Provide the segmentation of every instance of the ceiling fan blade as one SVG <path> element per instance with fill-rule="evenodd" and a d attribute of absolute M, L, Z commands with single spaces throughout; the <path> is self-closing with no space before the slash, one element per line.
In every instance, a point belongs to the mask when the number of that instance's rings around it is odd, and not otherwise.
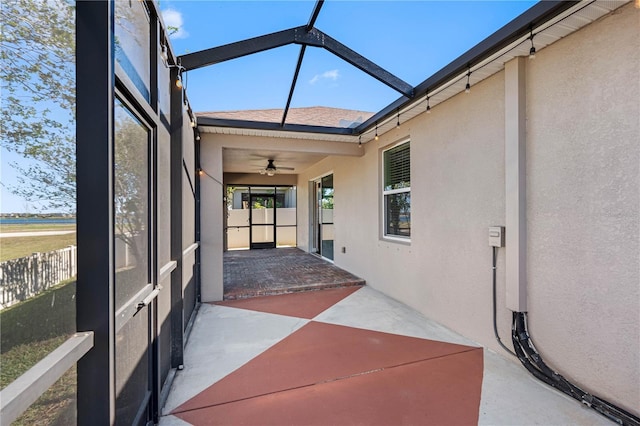
<path fill-rule="evenodd" d="M 278 166 L 277 169 L 282 170 L 290 170 L 292 171 L 296 169 L 291 167 L 286 167 Z"/>

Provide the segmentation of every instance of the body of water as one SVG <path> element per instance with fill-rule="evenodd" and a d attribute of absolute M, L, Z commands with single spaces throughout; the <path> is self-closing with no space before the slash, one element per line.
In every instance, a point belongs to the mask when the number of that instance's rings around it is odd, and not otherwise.
<path fill-rule="evenodd" d="M 29 224 L 76 224 L 76 218 L 34 218 L 30 217 L 28 218 L 0 218 L 0 224 L 5 225 L 16 224 L 20 224 L 24 225 Z"/>

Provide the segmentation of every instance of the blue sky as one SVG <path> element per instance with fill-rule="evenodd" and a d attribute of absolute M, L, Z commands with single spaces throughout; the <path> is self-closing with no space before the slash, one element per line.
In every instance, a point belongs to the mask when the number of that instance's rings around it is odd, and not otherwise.
<path fill-rule="evenodd" d="M 317 28 L 414 86 L 418 84 L 533 5 L 530 1 L 335 1 L 328 0 L 324 4 L 316 23 Z M 180 31 L 171 38 L 175 53 L 180 55 L 306 24 L 316 1 L 223 1 L 219 2 L 197 1 L 162 1 L 161 6 L 168 24 L 180 27 Z M 194 111 L 273 108 L 281 108 L 285 106 L 300 47 L 295 44 L 188 72 L 188 93 Z M 306 52 L 292 104 L 296 107 L 321 105 L 377 112 L 400 96 L 396 92 L 324 50 L 310 47 Z"/>
<path fill-rule="evenodd" d="M 533 5 L 534 1 L 338 1 L 326 0 L 314 26 L 413 86 L 421 82 Z M 166 24 L 180 28 L 171 38 L 174 53 L 180 55 L 306 24 L 316 1 L 201 1 L 161 0 L 160 5 Z M 189 72 L 186 80 L 188 95 L 195 112 L 244 109 L 284 108 L 300 49 L 298 45 L 291 45 Z M 309 47 L 306 52 L 291 107 L 327 106 L 376 112 L 399 97 L 398 93 L 322 49 Z M 0 206 L 1 212 L 41 211 L 37 203 L 29 203 L 13 195 L 2 185 Z M 13 161 L 24 162 L 21 158 L 2 149 L 1 183 L 16 184 L 16 173 L 8 164 Z"/>

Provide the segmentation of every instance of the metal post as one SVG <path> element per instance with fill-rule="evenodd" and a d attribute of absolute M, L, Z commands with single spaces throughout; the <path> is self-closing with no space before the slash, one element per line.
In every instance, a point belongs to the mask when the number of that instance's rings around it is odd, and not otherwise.
<path fill-rule="evenodd" d="M 183 294 L 182 271 L 183 266 L 182 251 L 182 144 L 183 119 L 182 89 L 171 83 L 171 133 L 170 164 L 171 186 L 170 184 L 171 202 L 171 259 L 177 262 L 177 267 L 172 271 L 171 278 L 171 367 L 177 368 L 183 365 Z M 171 81 L 175 82 L 179 76 L 177 68 L 171 68 Z"/>
<path fill-rule="evenodd" d="M 77 213 L 78 275 L 76 301 L 78 331 L 94 331 L 94 347 L 77 363 L 77 425 L 113 424 L 115 420 L 114 323 L 113 177 L 113 124 L 114 72 L 112 55 L 114 19 L 114 1 L 78 1 L 76 7 L 77 125 L 76 130 L 77 144 Z"/>

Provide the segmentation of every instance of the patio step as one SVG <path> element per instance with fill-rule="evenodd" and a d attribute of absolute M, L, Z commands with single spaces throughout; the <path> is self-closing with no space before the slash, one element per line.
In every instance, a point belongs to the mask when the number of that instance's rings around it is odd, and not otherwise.
<path fill-rule="evenodd" d="M 270 296 L 294 293 L 316 291 L 338 288 L 358 286 L 365 286 L 366 284 L 365 280 L 359 279 L 355 280 L 335 283 L 317 283 L 301 285 L 296 285 L 284 284 L 281 286 L 270 284 L 270 287 L 260 288 L 234 289 L 229 291 L 225 291 L 224 300 L 235 300 L 266 296 Z"/>

